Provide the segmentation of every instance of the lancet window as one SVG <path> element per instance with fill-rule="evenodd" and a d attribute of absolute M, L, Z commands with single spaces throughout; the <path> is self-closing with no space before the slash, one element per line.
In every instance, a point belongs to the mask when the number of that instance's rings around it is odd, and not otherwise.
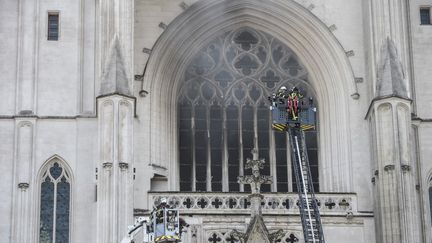
<path fill-rule="evenodd" d="M 70 176 L 60 162 L 55 161 L 50 164 L 42 175 L 40 186 L 40 193 L 39 242 L 42 243 L 69 243 L 70 218 L 70 203 L 71 193 Z"/>
<path fill-rule="evenodd" d="M 282 86 L 289 88 L 296 86 L 308 97 L 314 97 L 314 93 L 309 84 L 307 71 L 292 50 L 275 38 L 263 32 L 250 28 L 240 28 L 223 34 L 202 48 L 190 62 L 185 72 L 183 83 L 179 92 L 178 103 L 180 186 L 180 191 L 251 191 L 247 186 L 237 184 L 237 176 L 244 175 L 245 158 L 252 158 L 251 149 L 257 149 L 260 158 L 264 158 L 266 162 L 263 174 L 273 176 L 274 186 L 264 185 L 261 191 L 295 191 L 289 148 L 289 137 L 284 133 L 278 133 L 271 130 L 271 120 L 269 108 L 268 97 Z M 313 130 L 306 133 L 306 143 L 316 190 L 318 190 L 318 159 L 317 132 Z"/>

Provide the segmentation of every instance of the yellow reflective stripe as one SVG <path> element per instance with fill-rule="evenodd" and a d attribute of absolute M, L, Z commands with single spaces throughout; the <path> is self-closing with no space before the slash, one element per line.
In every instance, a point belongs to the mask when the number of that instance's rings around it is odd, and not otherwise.
<path fill-rule="evenodd" d="M 301 125 L 301 129 L 304 130 L 309 130 L 315 128 L 315 126 L 313 125 Z"/>
<path fill-rule="evenodd" d="M 272 127 L 277 130 L 282 131 L 284 131 L 285 130 L 287 126 L 282 124 L 272 124 Z"/>

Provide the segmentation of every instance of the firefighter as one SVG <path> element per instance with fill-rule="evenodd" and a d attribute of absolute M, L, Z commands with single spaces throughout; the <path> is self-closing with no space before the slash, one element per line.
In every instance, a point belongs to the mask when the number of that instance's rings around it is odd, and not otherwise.
<path fill-rule="evenodd" d="M 164 221 L 164 209 L 169 209 L 170 207 L 167 202 L 167 199 L 165 198 L 161 198 L 160 204 L 156 207 L 156 224 L 163 223 Z"/>
<path fill-rule="evenodd" d="M 300 109 L 299 105 L 300 101 L 303 97 L 303 95 L 299 92 L 298 88 L 294 87 L 293 87 L 289 93 L 288 96 L 288 113 L 292 121 L 298 121 L 299 117 Z"/>
<path fill-rule="evenodd" d="M 285 86 L 281 86 L 276 95 L 276 96 L 278 99 L 280 104 L 285 104 L 285 101 L 288 97 L 287 88 Z"/>

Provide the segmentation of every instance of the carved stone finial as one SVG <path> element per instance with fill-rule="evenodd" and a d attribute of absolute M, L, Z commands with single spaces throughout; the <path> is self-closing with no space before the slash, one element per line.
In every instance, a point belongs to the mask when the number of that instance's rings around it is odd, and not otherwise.
<path fill-rule="evenodd" d="M 258 194 L 260 193 L 261 185 L 264 184 L 271 184 L 272 182 L 272 177 L 270 176 L 264 176 L 260 174 L 260 169 L 264 169 L 265 160 L 263 159 L 255 159 L 258 157 L 255 149 L 252 152 L 254 159 L 247 159 L 245 169 L 251 169 L 252 171 L 252 175 L 243 176 L 239 176 L 238 179 L 238 183 L 243 184 L 250 184 L 251 186 L 252 194 Z"/>

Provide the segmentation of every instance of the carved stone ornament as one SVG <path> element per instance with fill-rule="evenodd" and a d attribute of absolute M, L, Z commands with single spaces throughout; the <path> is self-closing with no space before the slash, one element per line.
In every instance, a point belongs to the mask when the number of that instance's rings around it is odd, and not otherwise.
<path fill-rule="evenodd" d="M 353 212 L 349 210 L 348 212 L 347 210 L 346 217 L 349 221 L 350 220 L 354 218 L 354 216 Z"/>
<path fill-rule="evenodd" d="M 111 162 L 106 162 L 102 164 L 102 167 L 105 169 L 111 169 L 113 165 L 113 163 Z"/>
<path fill-rule="evenodd" d="M 123 171 L 128 169 L 129 165 L 128 163 L 124 162 L 119 162 L 119 168 Z"/>
<path fill-rule="evenodd" d="M 388 172 L 389 171 L 391 171 L 395 169 L 395 165 L 386 165 L 385 167 L 384 165 L 384 170 Z"/>
<path fill-rule="evenodd" d="M 271 242 L 275 242 L 285 236 L 285 234 L 283 230 L 281 229 L 280 229 L 275 232 L 269 234 L 269 239 Z"/>
<path fill-rule="evenodd" d="M 19 188 L 24 191 L 27 189 L 28 189 L 29 185 L 29 183 L 20 183 L 18 184 L 18 188 Z"/>
<path fill-rule="evenodd" d="M 254 159 L 247 159 L 245 169 L 251 169 L 252 171 L 252 175 L 243 176 L 239 176 L 238 179 L 238 183 L 243 184 L 250 184 L 251 188 L 252 194 L 260 194 L 261 186 L 263 184 L 272 184 L 273 181 L 271 176 L 265 176 L 260 174 L 260 169 L 264 169 L 265 160 L 263 159 L 257 159 L 257 151 L 254 149 L 252 152 Z"/>
<path fill-rule="evenodd" d="M 402 164 L 401 166 L 401 170 L 404 172 L 409 172 L 411 170 L 411 166 L 410 165 Z"/>

